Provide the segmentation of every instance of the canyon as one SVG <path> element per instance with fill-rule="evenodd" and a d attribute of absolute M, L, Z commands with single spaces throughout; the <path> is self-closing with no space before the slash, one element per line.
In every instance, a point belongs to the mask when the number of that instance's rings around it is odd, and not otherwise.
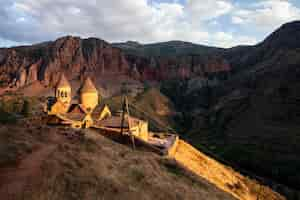
<path fill-rule="evenodd" d="M 278 183 L 275 189 L 291 199 L 298 199 L 300 178 L 296 169 L 300 168 L 299 149 L 300 98 L 299 94 L 300 84 L 300 21 L 295 21 L 283 25 L 261 42 L 252 46 L 239 46 L 227 49 L 200 45 L 182 41 L 173 41 L 150 44 L 141 44 L 137 42 L 111 43 L 95 38 L 82 39 L 78 37 L 70 36 L 63 37 L 56 40 L 33 45 L 0 49 L 0 87 L 3 91 L 34 90 L 36 84 L 41 85 L 40 90 L 52 88 L 56 83 L 61 73 L 65 74 L 72 83 L 76 85 L 87 76 L 95 80 L 97 87 L 106 91 L 108 97 L 120 95 L 122 83 L 129 83 L 128 88 L 139 92 L 155 86 L 172 104 L 172 115 L 163 117 L 172 119 L 170 125 L 180 133 L 182 137 L 199 149 L 222 158 L 232 165 Z M 149 100 L 149 96 L 143 98 Z"/>

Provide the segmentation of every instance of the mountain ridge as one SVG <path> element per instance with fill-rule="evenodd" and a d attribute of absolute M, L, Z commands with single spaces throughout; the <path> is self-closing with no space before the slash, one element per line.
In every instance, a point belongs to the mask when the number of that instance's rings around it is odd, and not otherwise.
<path fill-rule="evenodd" d="M 66 36 L 53 41 L 44 42 L 32 45 L 0 49 L 0 80 L 2 84 L 20 87 L 35 81 L 41 81 L 47 85 L 52 85 L 58 80 L 56 73 L 71 70 L 69 79 L 78 78 L 82 78 L 82 74 L 102 76 L 104 72 L 113 73 L 121 73 L 126 74 L 134 79 L 145 80 L 160 80 L 178 78 L 192 78 L 196 76 L 207 77 L 207 74 L 239 72 L 254 66 L 260 63 L 264 60 L 268 60 L 275 54 L 300 47 L 296 42 L 299 38 L 299 20 L 283 25 L 259 44 L 251 46 L 239 46 L 227 49 L 207 46 L 183 41 L 175 41 L 147 44 L 142 44 L 135 42 L 119 43 L 111 44 L 101 39 L 96 38 L 92 38 L 81 39 L 80 37 Z"/>

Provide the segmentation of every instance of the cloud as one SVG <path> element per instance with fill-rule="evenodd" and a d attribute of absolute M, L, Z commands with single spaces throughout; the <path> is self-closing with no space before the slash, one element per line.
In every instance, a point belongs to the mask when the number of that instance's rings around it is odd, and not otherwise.
<path fill-rule="evenodd" d="M 201 21 L 212 19 L 219 17 L 228 13 L 233 9 L 233 5 L 230 1 L 224 0 L 213 0 L 207 1 L 191 0 L 187 0 L 187 2 L 185 8 L 186 14 L 187 12 L 191 20 L 200 22 Z"/>
<path fill-rule="evenodd" d="M 239 16 L 232 16 L 232 23 L 235 24 L 244 24 L 246 20 Z"/>
<path fill-rule="evenodd" d="M 205 40 L 208 34 L 207 32 L 199 27 L 197 29 L 192 27 L 186 19 L 185 7 L 179 3 L 161 3 L 155 2 L 151 4 L 146 0 L 117 0 L 103 1 L 87 0 L 83 1 L 69 0 L 17 0 L 14 4 L 14 12 L 23 13 L 22 17 L 24 28 L 31 29 L 34 34 L 26 32 L 13 38 L 15 40 L 22 40 L 32 42 L 41 37 L 45 39 L 52 39 L 67 34 L 79 35 L 85 37 L 93 36 L 102 38 L 111 41 L 137 40 L 143 42 L 152 42 L 179 39 L 193 41 L 197 38 L 197 41 Z M 7 21 L 14 21 L 13 18 Z M 40 37 L 36 37 L 37 33 Z"/>
<path fill-rule="evenodd" d="M 34 19 L 38 19 L 37 23 L 40 29 L 57 37 L 66 34 L 73 34 L 80 35 L 85 37 L 90 36 L 97 36 L 111 41 L 129 39 L 145 40 L 143 38 L 153 38 L 153 30 L 156 25 L 160 26 L 164 23 L 171 23 L 178 16 L 178 12 L 180 12 L 180 7 L 175 4 L 170 5 L 166 4 L 161 4 L 152 6 L 145 0 L 141 0 L 137 1 L 133 0 L 117 0 L 103 1 L 87 0 L 83 1 L 69 0 L 18 0 L 16 7 Z"/>
<path fill-rule="evenodd" d="M 234 13 L 232 17 L 232 23 L 235 24 L 243 25 L 263 31 L 269 31 L 273 30 L 282 24 L 291 21 L 300 19 L 300 9 L 287 0 L 266 0 L 251 4 L 248 9 L 237 9 Z"/>
<path fill-rule="evenodd" d="M 177 1 L 141 0 L 86 0 L 82 1 L 74 0 L 8 0 L 3 2 L 0 8 L 0 45 L 12 43 L 32 43 L 47 40 L 51 40 L 64 35 L 76 35 L 84 37 L 98 37 L 113 42 L 131 40 L 136 40 L 144 43 L 174 40 L 182 40 L 209 45 L 228 47 L 239 44 L 254 44 L 257 40 L 256 35 L 240 32 L 238 26 L 250 25 L 261 28 L 267 27 L 272 28 L 291 19 L 298 18 L 300 10 L 287 1 L 273 0 L 262 1 L 252 4 L 248 7 L 239 7 L 231 0 L 208 0 L 204 1 L 194 0 Z M 226 18 L 232 19 L 227 23 Z"/>
<path fill-rule="evenodd" d="M 0 37 L 2 41 L 12 41 L 12 43 L 23 43 L 36 40 L 42 39 L 43 31 L 39 31 L 38 27 L 36 23 L 33 23 L 34 19 L 29 18 L 31 17 L 26 17 L 23 13 L 19 11 L 12 0 L 7 0 L 9 1 L 1 2 L 0 13 Z"/>

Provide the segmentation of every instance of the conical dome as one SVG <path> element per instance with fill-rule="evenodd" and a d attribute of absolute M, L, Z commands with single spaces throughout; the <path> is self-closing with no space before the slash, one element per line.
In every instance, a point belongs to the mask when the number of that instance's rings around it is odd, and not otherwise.
<path fill-rule="evenodd" d="M 84 82 L 80 91 L 82 93 L 98 93 L 98 92 L 95 86 L 89 77 L 84 81 Z"/>
<path fill-rule="evenodd" d="M 82 106 L 86 109 L 87 112 L 92 112 L 94 108 L 98 105 L 98 92 L 96 88 L 92 82 L 90 78 L 87 78 L 83 84 L 80 91 L 80 98 Z"/>
<path fill-rule="evenodd" d="M 69 82 L 66 78 L 64 74 L 62 74 L 59 81 L 57 85 L 57 88 L 60 88 L 71 87 L 70 83 Z"/>
<path fill-rule="evenodd" d="M 57 100 L 65 104 L 70 104 L 72 96 L 71 93 L 71 86 L 70 84 L 64 75 L 65 74 L 61 74 L 60 80 L 59 81 L 56 87 L 55 92 L 55 96 Z"/>

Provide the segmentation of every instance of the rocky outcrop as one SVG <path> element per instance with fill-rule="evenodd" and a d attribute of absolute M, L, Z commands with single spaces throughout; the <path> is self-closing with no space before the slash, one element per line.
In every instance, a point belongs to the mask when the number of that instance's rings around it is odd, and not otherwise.
<path fill-rule="evenodd" d="M 53 42 L 48 42 L 35 45 L 5 49 L 0 49 L 0 79 L 2 83 L 8 84 L 12 87 L 21 87 L 39 80 L 46 85 L 52 85 L 56 83 L 59 77 L 61 72 L 64 72 L 70 80 L 75 79 L 80 79 L 85 76 L 89 75 L 93 78 L 97 78 L 106 74 L 125 74 L 129 72 L 129 67 L 127 62 L 120 49 L 114 48 L 108 43 L 102 40 L 94 38 L 83 39 L 68 36 L 59 39 Z"/>
<path fill-rule="evenodd" d="M 139 73 L 139 77 L 143 80 L 157 80 L 176 79 L 180 79 L 200 77 L 208 77 L 209 75 L 221 73 L 229 74 L 231 67 L 227 60 L 221 57 L 212 55 L 208 56 L 198 55 L 189 55 L 174 57 L 143 57 L 132 55 L 127 54 L 126 57 L 130 65 L 135 67 Z"/>

